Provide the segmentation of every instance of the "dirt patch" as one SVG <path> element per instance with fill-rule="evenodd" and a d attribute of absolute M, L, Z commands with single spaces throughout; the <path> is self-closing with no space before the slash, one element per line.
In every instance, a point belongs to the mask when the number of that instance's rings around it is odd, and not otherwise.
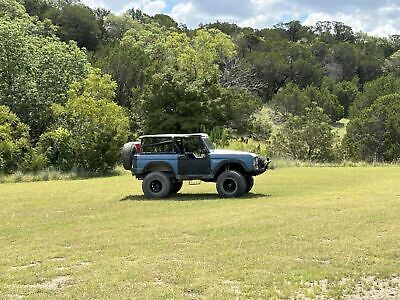
<path fill-rule="evenodd" d="M 34 267 L 39 265 L 42 263 L 39 261 L 34 261 L 28 264 L 19 266 L 15 266 L 11 267 L 11 269 L 17 271 L 26 269 Z"/>
<path fill-rule="evenodd" d="M 356 284 L 349 278 L 342 278 L 338 283 L 330 282 L 326 279 L 314 282 L 303 282 L 303 288 L 295 294 L 295 299 L 332 299 L 328 297 L 329 290 L 337 286 L 343 287 L 343 292 L 342 299 L 351 300 L 367 300 L 371 299 L 386 300 L 391 300 L 400 299 L 400 276 L 393 276 L 392 278 L 384 279 L 380 279 L 374 276 L 361 277 Z"/>
<path fill-rule="evenodd" d="M 54 257 L 49 259 L 51 260 L 49 261 L 63 261 L 66 259 L 63 257 Z"/>
<path fill-rule="evenodd" d="M 352 300 L 375 299 L 400 299 L 400 276 L 387 279 L 380 279 L 373 276 L 362 278 L 356 286 L 353 294 L 345 296 L 345 299 Z"/>
<path fill-rule="evenodd" d="M 69 276 L 59 276 L 49 281 L 44 282 L 42 283 L 38 283 L 34 285 L 29 285 L 30 288 L 35 288 L 51 290 L 55 290 L 60 289 L 66 286 L 70 282 L 72 278 Z"/>

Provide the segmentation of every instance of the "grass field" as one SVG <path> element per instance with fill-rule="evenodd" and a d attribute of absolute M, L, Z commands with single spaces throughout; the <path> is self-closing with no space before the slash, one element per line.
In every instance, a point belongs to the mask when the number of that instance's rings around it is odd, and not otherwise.
<path fill-rule="evenodd" d="M 344 167 L 340 168 L 290 168 L 278 169 L 257 178 L 253 193 L 242 199 L 221 199 L 216 196 L 215 185 L 183 186 L 182 195 L 164 201 L 146 201 L 141 195 L 140 183 L 128 175 L 82 180 L 0 184 L 0 298 L 123 298 L 187 298 L 301 298 L 318 296 L 340 298 L 355 295 L 363 295 L 368 298 L 383 292 L 387 297 L 400 295 L 400 167 Z"/>

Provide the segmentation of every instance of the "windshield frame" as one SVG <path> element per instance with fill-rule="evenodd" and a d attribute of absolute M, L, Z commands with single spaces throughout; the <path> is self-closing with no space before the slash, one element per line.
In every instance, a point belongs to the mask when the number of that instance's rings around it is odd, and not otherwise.
<path fill-rule="evenodd" d="M 212 142 L 210 138 L 208 137 L 204 137 L 203 135 L 202 139 L 204 144 L 210 152 L 211 151 L 216 149 L 214 144 Z"/>

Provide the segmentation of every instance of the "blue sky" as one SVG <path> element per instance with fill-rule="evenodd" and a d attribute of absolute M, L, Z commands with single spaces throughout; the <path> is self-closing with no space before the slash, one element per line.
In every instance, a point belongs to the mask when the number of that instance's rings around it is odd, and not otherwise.
<path fill-rule="evenodd" d="M 138 8 L 151 15 L 158 13 L 164 13 L 169 15 L 179 22 L 186 24 L 192 29 L 199 24 L 217 21 L 233 22 L 242 26 L 251 26 L 257 28 L 264 28 L 279 23 L 295 19 L 300 20 L 306 25 L 313 25 L 317 21 L 327 20 L 332 21 L 340 21 L 352 26 L 355 31 L 363 31 L 376 36 L 386 36 L 390 34 L 400 34 L 400 0 L 129 0 L 81 0 L 86 4 L 92 7 L 105 7 L 117 14 L 122 14 L 125 10 L 133 7 Z"/>

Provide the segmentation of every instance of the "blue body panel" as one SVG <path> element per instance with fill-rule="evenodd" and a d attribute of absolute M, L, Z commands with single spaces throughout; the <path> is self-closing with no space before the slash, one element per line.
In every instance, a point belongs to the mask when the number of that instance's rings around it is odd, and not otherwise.
<path fill-rule="evenodd" d="M 218 171 L 221 166 L 227 163 L 234 163 L 239 164 L 243 167 L 245 171 L 249 173 L 254 172 L 254 160 L 257 156 L 254 154 L 246 152 L 233 151 L 225 150 L 211 150 L 208 156 L 210 160 L 210 172 L 209 177 L 213 177 Z M 141 175 L 145 173 L 145 169 L 152 164 L 162 164 L 167 165 L 171 168 L 175 175 L 179 175 L 179 154 L 173 153 L 151 154 L 153 153 L 141 153 L 136 155 L 135 154 L 135 158 L 132 169 L 132 173 L 135 175 Z"/>
<path fill-rule="evenodd" d="M 139 155 L 134 156 L 136 157 L 136 161 L 133 166 L 132 172 L 137 175 L 139 174 L 143 174 L 144 171 L 146 167 L 150 164 L 162 163 L 167 164 L 171 167 L 175 174 L 178 174 L 178 154 L 172 154 L 174 153 L 168 154 L 169 153 L 163 154 L 149 154 L 143 153 Z"/>

